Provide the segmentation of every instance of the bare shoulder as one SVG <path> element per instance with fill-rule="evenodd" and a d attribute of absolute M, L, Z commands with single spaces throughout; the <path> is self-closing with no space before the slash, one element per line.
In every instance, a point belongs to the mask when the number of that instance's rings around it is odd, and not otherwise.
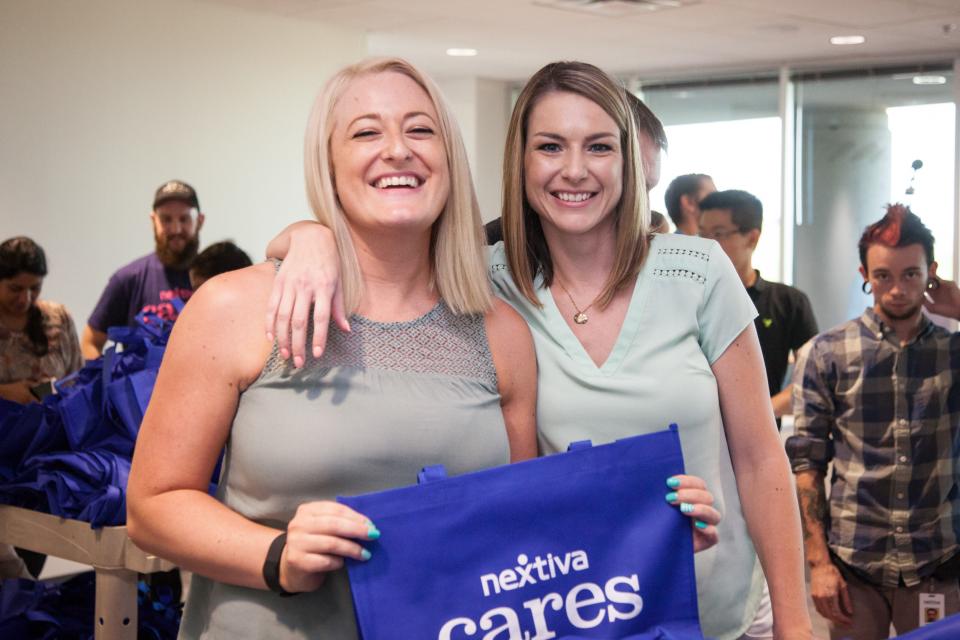
<path fill-rule="evenodd" d="M 491 349 L 495 352 L 502 349 L 508 352 L 514 348 L 528 345 L 532 350 L 532 337 L 528 326 L 518 312 L 501 299 L 494 297 L 493 302 L 493 308 L 485 314 L 485 324 Z"/>
<path fill-rule="evenodd" d="M 274 263 L 264 262 L 252 266 L 220 274 L 205 282 L 193 295 L 187 308 L 199 306 L 206 310 L 223 307 L 238 308 L 251 308 L 261 303 L 264 309 L 275 275 Z"/>
<path fill-rule="evenodd" d="M 517 393 L 524 394 L 535 393 L 536 381 L 536 358 L 532 335 L 528 326 L 521 316 L 507 303 L 495 297 L 493 307 L 485 316 L 485 326 L 495 369 L 497 373 L 499 390 L 502 396 L 510 396 Z"/>
<path fill-rule="evenodd" d="M 243 384 L 255 378 L 269 355 L 272 346 L 266 339 L 263 317 L 274 276 L 274 266 L 270 263 L 263 263 L 219 275 L 205 282 L 192 296 L 175 323 L 167 350 L 175 358 L 182 354 L 188 356 L 195 362 L 204 356 L 218 360 L 225 374 Z"/>

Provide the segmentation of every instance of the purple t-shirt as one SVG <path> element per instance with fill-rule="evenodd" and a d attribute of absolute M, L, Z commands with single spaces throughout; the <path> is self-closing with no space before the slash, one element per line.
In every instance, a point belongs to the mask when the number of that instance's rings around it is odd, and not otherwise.
<path fill-rule="evenodd" d="M 136 315 L 143 311 L 155 313 L 162 319 L 176 320 L 178 313 L 172 301 L 179 297 L 185 302 L 192 294 L 188 271 L 165 267 L 154 252 L 123 267 L 112 275 L 88 321 L 89 326 L 96 330 L 104 332 L 111 326 L 133 326 Z"/>

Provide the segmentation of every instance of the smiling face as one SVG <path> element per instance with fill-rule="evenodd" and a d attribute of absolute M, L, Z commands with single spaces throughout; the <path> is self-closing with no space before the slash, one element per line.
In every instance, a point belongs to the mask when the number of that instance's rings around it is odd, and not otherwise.
<path fill-rule="evenodd" d="M 554 90 L 541 96 L 529 115 L 524 152 L 525 192 L 529 204 L 539 215 L 545 234 L 561 233 L 578 235 L 603 229 L 613 229 L 615 222 L 612 212 L 620 200 L 623 189 L 623 153 L 620 142 L 620 131 L 615 121 L 596 103 L 578 94 Z"/>
<path fill-rule="evenodd" d="M 439 132 L 439 119 L 434 106 L 426 92 L 411 78 L 400 73 L 390 71 L 359 76 L 352 80 L 339 98 L 333 113 L 335 124 L 329 141 L 337 196 L 352 229 L 386 230 L 391 229 L 428 230 L 442 213 L 450 192 L 450 178 L 444 143 Z"/>
<path fill-rule="evenodd" d="M 875 311 L 889 320 L 909 320 L 919 315 L 921 311 L 928 278 L 936 276 L 936 261 L 929 265 L 922 244 L 916 243 L 898 247 L 890 247 L 880 244 L 874 244 L 868 247 L 866 255 L 866 270 L 861 265 L 860 272 L 871 285 Z"/>

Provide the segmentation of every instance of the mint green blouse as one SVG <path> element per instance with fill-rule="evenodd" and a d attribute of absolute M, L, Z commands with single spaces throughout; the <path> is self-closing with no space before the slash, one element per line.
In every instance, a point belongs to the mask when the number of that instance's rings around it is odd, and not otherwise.
<path fill-rule="evenodd" d="M 716 242 L 682 235 L 656 234 L 635 286 L 621 332 L 607 360 L 598 368 L 563 319 L 551 294 L 539 277 L 535 283 L 542 309 L 532 304 L 520 294 L 510 274 L 502 242 L 490 248 L 490 275 L 496 292 L 522 315 L 532 330 L 538 362 L 538 424 L 541 453 L 548 454 L 566 450 L 568 443 L 589 438 L 595 445 L 664 428 L 677 422 L 687 473 L 703 477 L 716 500 L 715 507 L 723 514 L 718 545 L 695 556 L 700 619 L 704 635 L 722 640 L 740 637 L 756 615 L 764 579 L 743 518 L 720 412 L 717 384 L 710 366 L 754 319 L 756 311 L 730 261 Z M 666 492 L 666 484 L 648 489 Z"/>

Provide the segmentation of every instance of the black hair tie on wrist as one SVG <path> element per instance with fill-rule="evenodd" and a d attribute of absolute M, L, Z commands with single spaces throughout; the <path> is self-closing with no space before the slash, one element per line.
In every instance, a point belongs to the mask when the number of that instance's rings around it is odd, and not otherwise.
<path fill-rule="evenodd" d="M 271 544 L 268 550 L 262 569 L 262 575 L 268 588 L 282 597 L 288 597 L 298 595 L 295 593 L 288 592 L 280 585 L 280 563 L 283 551 L 286 544 L 287 533 L 285 532 L 276 537 Z"/>

